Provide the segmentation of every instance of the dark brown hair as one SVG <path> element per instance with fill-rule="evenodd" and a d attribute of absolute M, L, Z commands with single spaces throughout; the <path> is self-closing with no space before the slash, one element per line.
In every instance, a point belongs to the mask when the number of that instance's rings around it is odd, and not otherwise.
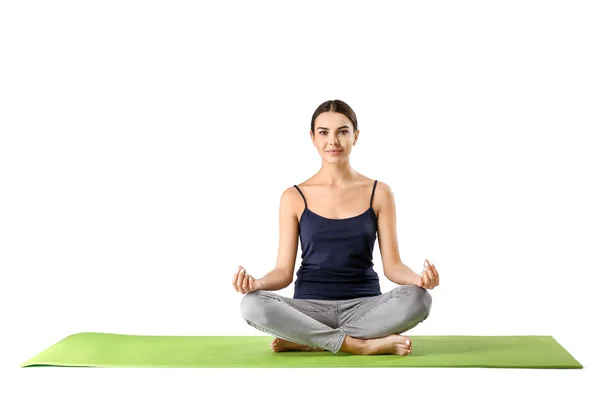
<path fill-rule="evenodd" d="M 355 113 L 351 107 L 348 104 L 341 100 L 329 100 L 323 103 L 317 107 L 313 114 L 311 122 L 311 131 L 315 134 L 314 127 L 315 121 L 318 115 L 324 112 L 336 112 L 341 113 L 347 116 L 350 120 L 354 126 L 354 132 L 358 129 L 357 118 Z"/>

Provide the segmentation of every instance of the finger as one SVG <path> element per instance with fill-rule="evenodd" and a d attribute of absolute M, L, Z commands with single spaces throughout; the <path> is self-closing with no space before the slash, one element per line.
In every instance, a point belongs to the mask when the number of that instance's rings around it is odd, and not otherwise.
<path fill-rule="evenodd" d="M 239 273 L 238 276 L 237 285 L 238 289 L 242 289 L 243 282 L 245 275 L 245 270 L 242 268 Z"/>
<path fill-rule="evenodd" d="M 435 282 L 435 277 L 431 269 L 429 268 L 427 268 L 426 271 L 427 274 L 431 283 Z"/>
<path fill-rule="evenodd" d="M 238 278 L 238 273 L 239 275 L 240 269 L 243 267 L 239 266 L 238 267 L 238 268 L 234 275 L 233 280 L 232 282 L 234 286 L 236 286 Z"/>
<path fill-rule="evenodd" d="M 432 267 L 431 268 L 434 274 L 435 278 L 435 283 L 439 285 L 439 274 L 437 270 L 433 264 L 432 263 Z"/>
<path fill-rule="evenodd" d="M 238 279 L 238 273 L 236 272 L 234 276 L 234 278 L 232 284 L 233 288 L 237 291 L 239 291 L 237 283 Z"/>
<path fill-rule="evenodd" d="M 434 263 L 430 263 L 432 262 L 429 263 L 431 268 L 434 269 L 435 269 L 435 267 Z"/>
<path fill-rule="evenodd" d="M 429 266 L 430 270 L 435 274 L 433 275 L 438 275 L 438 273 L 437 269 L 436 269 L 434 264 L 430 264 L 430 268 Z"/>
<path fill-rule="evenodd" d="M 245 275 L 242 287 L 243 287 L 243 289 L 246 293 L 249 292 L 249 276 L 250 275 L 246 274 Z"/>
<path fill-rule="evenodd" d="M 439 275 L 434 273 L 434 286 L 438 286 L 439 284 Z"/>
<path fill-rule="evenodd" d="M 437 281 L 438 275 L 437 269 L 436 269 L 434 264 L 430 263 L 429 262 L 427 269 L 429 272 L 431 278 L 434 282 Z"/>
<path fill-rule="evenodd" d="M 245 293 L 250 293 L 250 274 L 249 276 L 247 272 L 244 277 L 244 282 L 242 285 L 243 288 Z"/>
<path fill-rule="evenodd" d="M 235 287 L 238 277 L 238 273 L 237 271 L 234 275 L 233 280 L 232 282 Z"/>
<path fill-rule="evenodd" d="M 429 277 L 426 271 L 427 270 L 423 270 L 421 276 L 423 283 L 423 287 L 428 288 L 429 284 Z"/>
<path fill-rule="evenodd" d="M 427 289 L 429 289 L 433 288 L 433 286 L 434 282 L 433 277 L 431 272 L 428 267 L 425 272 L 424 272 L 426 276 L 427 274 L 428 280 L 428 284 Z"/>
<path fill-rule="evenodd" d="M 254 285 L 255 279 L 252 277 L 249 278 L 249 283 L 250 291 L 255 291 Z"/>
<path fill-rule="evenodd" d="M 430 286 L 432 282 L 432 275 L 429 273 L 430 269 L 430 264 L 428 259 L 426 259 L 424 263 L 423 274 L 424 275 L 428 278 L 428 284 L 427 288 L 429 288 L 429 284 Z"/>

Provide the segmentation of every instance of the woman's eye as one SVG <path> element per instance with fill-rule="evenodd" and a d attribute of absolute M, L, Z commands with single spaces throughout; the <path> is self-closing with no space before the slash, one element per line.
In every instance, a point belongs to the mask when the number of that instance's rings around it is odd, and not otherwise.
<path fill-rule="evenodd" d="M 342 133 L 347 134 L 348 132 L 348 130 L 343 130 L 339 132 Z M 329 132 L 325 131 L 320 131 L 319 134 L 326 134 Z"/>

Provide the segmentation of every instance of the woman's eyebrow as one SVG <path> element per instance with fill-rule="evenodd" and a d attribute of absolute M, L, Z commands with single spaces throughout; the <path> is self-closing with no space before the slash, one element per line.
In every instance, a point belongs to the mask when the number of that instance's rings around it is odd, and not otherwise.
<path fill-rule="evenodd" d="M 349 126 L 343 125 L 345 126 L 340 126 L 338 129 L 338 130 L 342 128 L 348 128 L 349 130 Z M 320 129 L 329 130 L 328 128 L 324 127 L 319 127 L 316 129 Z"/>

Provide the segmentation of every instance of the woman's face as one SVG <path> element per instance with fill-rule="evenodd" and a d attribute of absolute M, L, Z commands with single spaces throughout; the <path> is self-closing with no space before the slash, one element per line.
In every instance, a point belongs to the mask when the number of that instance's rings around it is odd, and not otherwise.
<path fill-rule="evenodd" d="M 342 113 L 332 112 L 324 112 L 317 116 L 314 126 L 314 134 L 311 132 L 312 141 L 318 150 L 320 155 L 326 160 L 332 162 L 345 159 L 350 155 L 352 148 L 358 137 L 359 131 L 353 132 L 353 125 L 348 117 Z M 339 152 L 330 152 L 334 150 Z"/>

